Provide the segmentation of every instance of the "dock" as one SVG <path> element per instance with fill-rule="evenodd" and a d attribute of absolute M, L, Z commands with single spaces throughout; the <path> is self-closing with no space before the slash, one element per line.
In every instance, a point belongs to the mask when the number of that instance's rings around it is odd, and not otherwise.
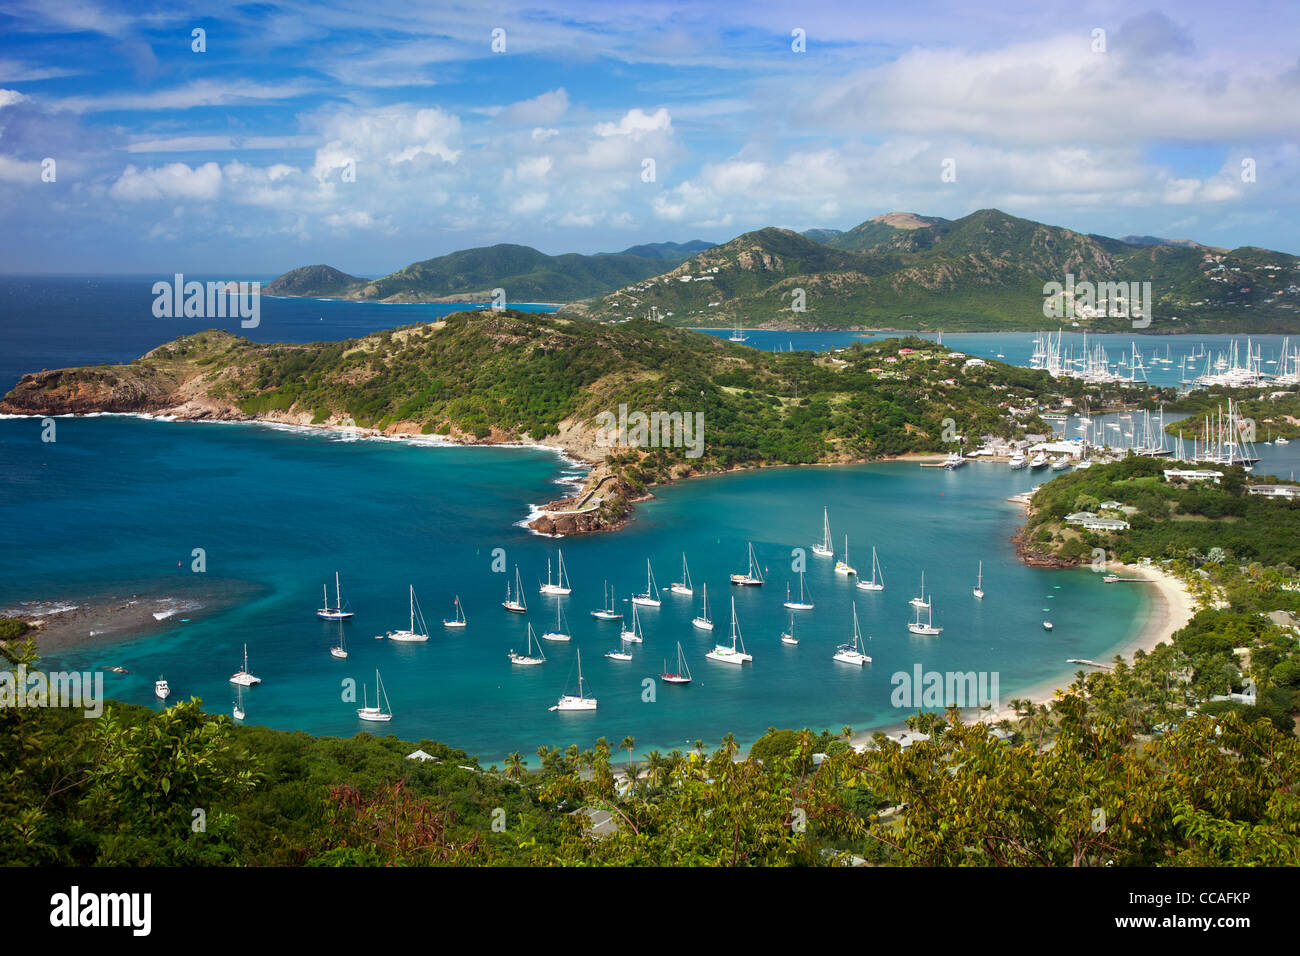
<path fill-rule="evenodd" d="M 1112 665 L 1102 664 L 1086 659 L 1068 659 L 1067 663 L 1084 665 L 1101 669 L 1112 669 Z"/>

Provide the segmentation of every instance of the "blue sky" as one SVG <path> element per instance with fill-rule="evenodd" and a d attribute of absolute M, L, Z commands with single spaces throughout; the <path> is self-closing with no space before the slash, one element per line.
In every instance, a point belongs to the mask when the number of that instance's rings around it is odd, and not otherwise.
<path fill-rule="evenodd" d="M 615 251 L 643 241 L 722 240 L 761 226 L 847 228 L 880 213 L 901 210 L 953 218 L 986 206 L 1087 232 L 1185 237 L 1228 247 L 1251 244 L 1300 253 L 1296 222 L 1300 180 L 1300 5 L 1189 3 L 1136 7 L 1126 2 L 1017 3 L 567 3 L 562 6 L 502 3 L 105 3 L 88 0 L 9 0 L 0 12 L 0 230 L 5 272 L 275 273 L 317 261 L 369 276 L 457 249 L 509 240 L 554 253 Z M 792 50 L 795 29 L 804 31 L 806 51 Z M 493 30 L 504 30 L 504 51 L 493 51 Z"/>

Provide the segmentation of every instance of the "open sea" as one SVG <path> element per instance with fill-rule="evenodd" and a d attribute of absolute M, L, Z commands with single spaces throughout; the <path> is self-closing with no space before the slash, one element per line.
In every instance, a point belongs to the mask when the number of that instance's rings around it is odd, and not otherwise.
<path fill-rule="evenodd" d="M 911 712 L 891 705 L 892 675 L 922 670 L 997 672 L 1001 700 L 1074 673 L 1067 658 L 1103 659 L 1142 629 L 1149 607 L 1141 585 L 1106 585 L 1090 570 L 1044 571 L 1021 565 L 1009 541 L 1022 521 L 1021 508 L 1004 500 L 1050 477 L 978 462 L 953 472 L 906 463 L 775 469 L 699 479 L 659 490 L 623 532 L 565 540 L 543 538 L 520 526 L 534 505 L 556 498 L 577 472 L 554 452 L 533 448 L 461 448 L 428 441 L 342 440 L 337 434 L 260 425 L 168 422 L 125 416 L 58 419 L 58 441 L 42 443 L 39 419 L 0 419 L 0 610 L 22 601 L 73 601 L 106 594 L 168 595 L 193 590 L 198 578 L 216 599 L 146 637 L 130 634 L 48 657 L 45 664 L 74 670 L 123 665 L 131 674 L 106 676 L 110 696 L 155 707 L 153 680 L 165 676 L 177 700 L 197 695 L 213 710 L 228 713 L 245 643 L 251 668 L 264 682 L 242 694 L 248 721 L 282 729 L 345 736 L 365 731 L 441 740 L 496 762 L 511 751 L 634 736 L 637 754 L 718 741 L 728 731 L 748 745 L 773 726 L 863 730 L 897 724 Z M 0 278 L 0 377 L 8 388 L 24 370 L 131 358 L 181 333 L 213 325 L 152 318 L 148 280 Z M 455 311 L 455 306 L 379 306 L 323 300 L 265 299 L 260 328 L 242 332 L 264 341 L 342 338 Z M 625 613 L 631 593 L 645 589 L 648 558 L 663 594 L 661 609 L 640 609 L 645 640 L 627 664 L 602 657 L 618 643 L 619 626 L 592 618 L 607 580 Z M 868 574 L 876 546 L 887 583 L 884 592 L 861 592 L 809 550 L 820 539 L 823 507 L 828 508 L 838 553 L 847 532 L 852 563 Z M 372 688 L 379 669 L 395 716 L 388 724 L 364 724 L 344 697 L 345 681 Z M 796 612 L 797 647 L 780 642 L 792 614 L 781 606 L 799 548 L 805 549 L 813 611 Z M 553 628 L 560 609 L 574 641 L 545 644 L 546 665 L 512 668 L 506 654 L 524 648 L 529 621 L 537 633 Z M 432 633 L 428 643 L 401 645 L 373 637 L 408 625 L 408 586 L 413 584 Z M 322 587 L 338 570 L 356 617 L 343 625 L 316 619 Z M 706 660 L 705 653 L 728 633 L 732 597 L 751 664 L 740 667 Z M 577 649 L 598 711 L 568 715 L 547 711 L 561 693 L 575 691 Z M 923 571 L 941 636 L 915 638 L 906 628 Z M 873 663 L 861 669 L 831 661 L 836 645 L 851 640 L 854 603 Z M 543 597 L 536 589 L 561 546 L 574 591 L 568 598 Z M 1260 473 L 1297 470 L 1300 442 L 1261 448 Z M 768 580 L 764 588 L 733 588 L 727 574 L 744 570 L 751 541 Z M 658 682 L 665 660 L 673 670 L 679 641 L 695 680 L 687 687 Z M 500 606 L 518 564 L 530 613 L 513 616 Z M 711 636 L 692 627 L 706 581 L 715 630 Z M 668 594 L 686 552 L 695 599 Z M 470 625 L 462 631 L 442 628 L 458 594 Z M 1010 333 L 991 346 L 1012 359 L 1011 343 L 1032 338 Z M 351 654 L 344 662 L 329 656 L 341 629 Z M 196 548 L 204 549 L 206 571 L 190 570 Z M 985 599 L 971 595 L 981 560 Z M 944 342 L 982 356 L 955 336 Z"/>

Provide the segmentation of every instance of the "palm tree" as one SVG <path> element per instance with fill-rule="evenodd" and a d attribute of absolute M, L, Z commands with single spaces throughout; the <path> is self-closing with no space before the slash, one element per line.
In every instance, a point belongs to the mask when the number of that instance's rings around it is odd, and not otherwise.
<path fill-rule="evenodd" d="M 526 761 L 523 760 L 519 752 L 516 751 L 510 754 L 506 760 L 505 765 L 505 773 L 508 778 L 517 782 L 523 778 L 526 773 Z"/>

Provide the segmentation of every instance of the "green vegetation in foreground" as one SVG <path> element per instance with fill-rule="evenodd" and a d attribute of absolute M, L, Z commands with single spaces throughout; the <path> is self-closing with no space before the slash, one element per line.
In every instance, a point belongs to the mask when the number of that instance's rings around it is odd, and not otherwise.
<path fill-rule="evenodd" d="M 1287 727 L 1296 705 L 1295 637 L 1249 611 L 1203 612 L 1169 644 L 1112 671 L 1082 675 L 1048 707 L 1015 700 L 1018 719 L 1002 723 L 1009 739 L 999 741 L 985 726 L 963 724 L 957 712 L 914 714 L 907 724 L 928 736 L 906 749 L 878 735 L 875 748 L 857 754 L 842 734 L 771 730 L 742 761 L 730 736 L 716 750 L 649 754 L 646 761 L 615 768 L 611 744 L 540 750 L 535 761 L 514 753 L 499 771 L 432 740 L 418 744 L 437 761 L 407 760 L 414 744 L 362 734 L 347 740 L 234 725 L 190 700 L 163 710 L 112 703 L 98 720 L 61 708 L 0 708 L 0 863 L 8 865 L 835 865 L 856 859 L 883 865 L 1300 865 L 1299 743 Z M 1247 674 L 1261 682 L 1260 705 L 1203 704 L 1206 694 L 1241 685 Z M 34 646 L 0 646 L 11 675 L 19 663 L 35 667 Z M 585 830 L 583 808 L 610 814 L 615 832 L 600 836 Z"/>
<path fill-rule="evenodd" d="M 1154 559 L 1176 558 L 1195 565 L 1208 561 L 1294 568 L 1300 565 L 1300 505 L 1289 499 L 1276 499 L 1246 494 L 1247 482 L 1276 483 L 1276 479 L 1250 475 L 1239 467 L 1212 466 L 1225 474 L 1218 485 L 1210 481 L 1166 482 L 1162 470 L 1189 467 L 1166 459 L 1132 458 L 1058 476 L 1039 488 L 1033 497 L 1031 515 L 1020 539 L 1024 547 L 1068 561 L 1090 561 L 1096 548 L 1127 563 L 1143 557 Z M 1085 511 L 1129 521 L 1130 529 L 1108 534 L 1088 531 L 1064 523 L 1066 515 Z M 1117 501 L 1128 510 L 1100 509 L 1101 502 Z"/>

